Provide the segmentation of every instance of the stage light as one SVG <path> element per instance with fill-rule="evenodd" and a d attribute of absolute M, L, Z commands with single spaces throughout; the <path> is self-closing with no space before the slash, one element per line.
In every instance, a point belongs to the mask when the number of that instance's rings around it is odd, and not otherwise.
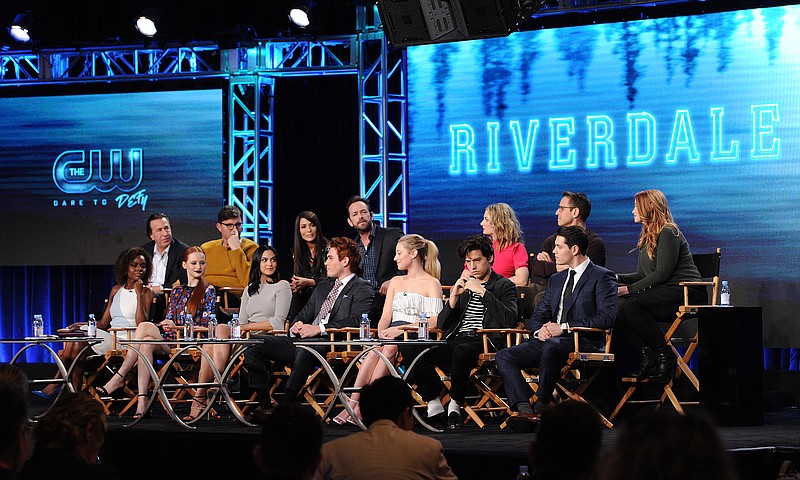
<path fill-rule="evenodd" d="M 289 11 L 288 15 L 291 22 L 298 27 L 302 28 L 306 28 L 310 26 L 313 20 L 313 11 L 315 7 L 313 0 L 303 0 L 296 3 Z"/>
<path fill-rule="evenodd" d="M 161 23 L 162 14 L 160 9 L 154 8 L 146 8 L 141 12 L 140 16 L 136 19 L 135 26 L 138 32 L 147 37 L 154 37 L 159 31 L 159 29 L 163 29 L 163 25 Z"/>
<path fill-rule="evenodd" d="M 22 43 L 29 43 L 31 39 L 30 31 L 32 27 L 32 17 L 31 12 L 26 12 L 16 15 L 12 24 L 8 29 L 9 35 L 16 41 Z"/>

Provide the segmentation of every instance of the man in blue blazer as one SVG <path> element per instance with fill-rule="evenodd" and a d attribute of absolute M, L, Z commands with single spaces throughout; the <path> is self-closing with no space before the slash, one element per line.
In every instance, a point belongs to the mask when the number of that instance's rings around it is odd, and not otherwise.
<path fill-rule="evenodd" d="M 569 353 L 574 350 L 573 337 L 569 335 L 571 327 L 590 327 L 606 329 L 613 327 L 617 305 L 617 283 L 613 272 L 593 264 L 586 254 L 588 247 L 588 234 L 584 228 L 577 226 L 559 227 L 553 252 L 557 263 L 570 267 L 551 277 L 543 298 L 525 325 L 532 333 L 528 342 L 499 352 L 496 361 L 504 382 L 509 404 L 520 414 L 509 418 L 508 425 L 514 432 L 532 432 L 538 423 L 541 413 L 548 405 Z M 532 407 L 529 402 L 530 391 L 519 370 L 538 366 L 539 374 L 536 404 Z M 581 349 L 600 351 L 603 347 L 603 336 L 581 335 Z"/>
<path fill-rule="evenodd" d="M 255 336 L 250 337 L 263 340 L 263 344 L 245 351 L 245 361 L 249 374 L 250 387 L 256 391 L 259 407 L 253 412 L 254 420 L 261 421 L 271 405 L 269 393 L 269 376 L 271 369 L 271 360 L 292 366 L 292 372 L 286 384 L 285 392 L 281 403 L 292 403 L 310 375 L 318 364 L 316 357 L 308 351 L 295 347 L 294 341 L 327 340 L 326 330 L 348 327 L 358 327 L 362 315 L 369 312 L 375 292 L 368 282 L 356 276 L 355 272 L 361 259 L 359 249 L 352 239 L 341 237 L 331 239 L 326 257 L 327 279 L 319 283 L 306 305 L 292 321 L 288 336 Z M 323 353 L 328 347 L 321 346 L 315 349 Z"/>

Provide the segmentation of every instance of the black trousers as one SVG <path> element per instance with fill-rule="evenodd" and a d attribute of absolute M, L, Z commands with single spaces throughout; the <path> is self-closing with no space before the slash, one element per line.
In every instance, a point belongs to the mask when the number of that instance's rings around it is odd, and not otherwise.
<path fill-rule="evenodd" d="M 476 366 L 478 358 L 483 349 L 481 336 L 466 336 L 448 339 L 447 343 L 437 347 L 428 352 L 418 360 L 408 377 L 417 385 L 417 389 L 423 400 L 430 401 L 438 397 L 444 387 L 443 383 L 435 370 L 435 366 L 451 366 L 450 373 L 451 381 L 450 394 L 451 398 L 460 404 L 463 404 L 469 382 L 469 375 L 472 369 Z M 399 349 L 408 366 L 424 349 L 424 346 L 404 345 Z"/>
<path fill-rule="evenodd" d="M 261 392 L 268 390 L 269 377 L 273 361 L 292 366 L 292 371 L 287 383 L 282 403 L 288 403 L 293 402 L 309 376 L 319 364 L 318 359 L 311 353 L 294 345 L 295 341 L 327 340 L 327 338 L 305 338 L 269 335 L 267 336 L 253 336 L 252 338 L 263 340 L 262 344 L 252 347 L 245 352 L 245 364 L 248 370 L 250 387 L 259 392 L 259 403 L 269 404 L 269 400 Z M 324 355 L 327 347 L 321 346 L 314 348 Z"/>
<path fill-rule="evenodd" d="M 664 334 L 659 327 L 658 322 L 665 322 L 672 323 L 679 306 L 683 304 L 684 299 L 682 286 L 659 285 L 634 294 L 619 297 L 615 327 L 623 332 L 637 350 L 647 346 L 655 349 L 667 347 Z M 693 304 L 702 304 L 707 302 L 707 294 L 706 287 L 689 287 L 689 301 Z"/>

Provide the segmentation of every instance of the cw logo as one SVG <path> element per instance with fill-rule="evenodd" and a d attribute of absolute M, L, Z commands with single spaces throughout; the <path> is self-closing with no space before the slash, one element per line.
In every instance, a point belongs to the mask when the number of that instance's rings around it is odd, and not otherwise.
<path fill-rule="evenodd" d="M 70 150 L 62 152 L 56 159 L 53 165 L 53 179 L 56 186 L 66 194 L 84 194 L 96 190 L 102 193 L 110 192 L 116 188 L 123 192 L 131 192 L 141 184 L 142 178 L 142 148 L 131 148 L 124 159 L 122 149 L 110 149 L 108 159 L 104 160 L 100 150 L 89 150 L 87 159 L 86 152 L 81 150 Z"/>

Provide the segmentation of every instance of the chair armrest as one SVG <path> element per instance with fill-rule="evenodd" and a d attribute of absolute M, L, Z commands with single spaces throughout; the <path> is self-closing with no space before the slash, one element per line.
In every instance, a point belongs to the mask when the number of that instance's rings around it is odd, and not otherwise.
<path fill-rule="evenodd" d="M 580 332 L 601 333 L 608 333 L 610 330 L 592 327 L 570 327 L 570 331 L 573 332 Z"/>
<path fill-rule="evenodd" d="M 711 281 L 688 281 L 684 282 L 680 282 L 679 285 L 682 286 L 711 286 L 715 285 L 715 283 Z"/>
<path fill-rule="evenodd" d="M 526 329 L 512 328 L 490 328 L 488 329 L 479 329 L 475 331 L 478 333 L 502 333 L 500 334 L 507 333 L 512 333 L 527 334 L 532 333 Z"/>

